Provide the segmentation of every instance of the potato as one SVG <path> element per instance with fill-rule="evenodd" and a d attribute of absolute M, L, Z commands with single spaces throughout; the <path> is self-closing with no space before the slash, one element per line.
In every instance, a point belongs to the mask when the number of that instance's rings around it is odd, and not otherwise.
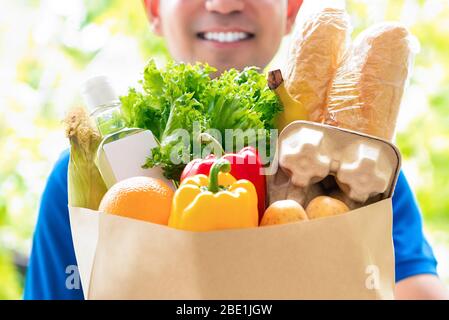
<path fill-rule="evenodd" d="M 267 208 L 263 216 L 261 221 L 260 226 L 276 225 L 290 223 L 304 220 L 308 220 L 306 213 L 302 206 L 297 202 L 293 200 L 281 200 L 273 203 Z"/>
<path fill-rule="evenodd" d="M 313 219 L 337 215 L 342 214 L 349 211 L 348 206 L 343 202 L 339 200 L 326 196 L 319 196 L 310 201 L 306 209 L 306 212 L 309 219 Z"/>
<path fill-rule="evenodd" d="M 353 200 L 348 197 L 344 192 L 337 188 L 330 193 L 329 196 L 333 198 L 341 201 L 347 205 L 350 210 L 354 210 L 359 208 L 365 205 L 364 203 L 360 203 Z"/>

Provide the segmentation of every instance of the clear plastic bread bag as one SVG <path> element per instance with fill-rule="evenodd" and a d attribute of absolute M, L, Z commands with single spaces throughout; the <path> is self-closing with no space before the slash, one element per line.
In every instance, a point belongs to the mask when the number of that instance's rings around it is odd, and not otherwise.
<path fill-rule="evenodd" d="M 307 111 L 309 120 L 317 122 L 322 120 L 327 104 L 327 98 L 337 69 L 349 45 L 352 28 L 348 14 L 345 10 L 337 7 L 320 7 L 320 9 L 310 10 L 298 16 L 297 24 L 293 33 L 291 45 L 284 74 L 286 88 L 292 97 L 301 102 Z"/>
<path fill-rule="evenodd" d="M 361 132 L 381 138 L 389 141 L 393 140 L 398 115 L 403 95 L 411 73 L 415 54 L 419 52 L 419 42 L 406 28 L 398 23 L 381 23 L 367 29 L 358 36 L 344 58 L 336 73 L 329 96 L 325 122 L 332 125 Z"/>

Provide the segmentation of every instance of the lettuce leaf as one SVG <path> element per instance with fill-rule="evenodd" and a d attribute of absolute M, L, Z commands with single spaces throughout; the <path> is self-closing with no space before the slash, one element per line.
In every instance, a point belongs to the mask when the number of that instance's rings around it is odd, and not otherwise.
<path fill-rule="evenodd" d="M 234 69 L 229 70 L 216 79 L 211 76 L 217 71 L 208 65 L 199 63 L 194 65 L 170 62 L 164 68 L 158 69 L 155 63 L 152 59 L 146 66 L 140 83 L 142 87 L 141 92 L 134 88 L 130 88 L 128 94 L 121 97 L 123 116 L 129 127 L 136 127 L 151 130 L 160 143 L 160 147 L 153 149 L 145 165 L 146 167 L 161 166 L 167 178 L 178 181 L 187 160 L 194 156 L 193 151 L 193 141 L 199 133 L 211 129 L 217 129 L 224 140 L 226 129 L 239 129 L 245 132 L 250 129 L 267 129 L 267 143 L 270 136 L 269 130 L 274 128 L 273 118 L 283 109 L 276 95 L 268 88 L 265 76 L 255 67 L 249 67 L 240 72 Z M 183 129 L 189 136 L 189 140 L 183 140 L 179 135 L 179 129 Z M 246 140 L 245 145 L 255 143 Z"/>

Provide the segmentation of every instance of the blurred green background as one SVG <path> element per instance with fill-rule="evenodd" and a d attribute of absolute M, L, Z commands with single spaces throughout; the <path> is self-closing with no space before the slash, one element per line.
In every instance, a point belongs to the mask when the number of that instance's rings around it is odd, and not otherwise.
<path fill-rule="evenodd" d="M 153 57 L 162 62 L 167 58 L 167 52 L 162 40 L 152 35 L 140 0 L 129 1 L 119 0 L 15 0 L 3 2 L 0 14 L 0 246 L 0 299 L 21 298 L 24 280 L 22 275 L 30 249 L 39 200 L 48 174 L 61 151 L 68 147 L 61 121 L 65 113 L 71 106 L 81 103 L 79 95 L 80 84 L 90 76 L 101 74 L 110 76 L 120 93 L 125 93 L 127 87 L 135 84 L 147 59 Z M 347 7 L 352 17 L 356 34 L 373 23 L 385 20 L 399 20 L 406 24 L 418 38 L 422 49 L 417 57 L 413 78 L 404 101 L 399 121 L 397 143 L 404 157 L 403 166 L 421 204 L 426 230 L 439 260 L 439 273 L 449 285 L 449 142 L 449 0 L 347 0 Z M 288 36 L 275 62 L 280 64 L 289 42 Z"/>

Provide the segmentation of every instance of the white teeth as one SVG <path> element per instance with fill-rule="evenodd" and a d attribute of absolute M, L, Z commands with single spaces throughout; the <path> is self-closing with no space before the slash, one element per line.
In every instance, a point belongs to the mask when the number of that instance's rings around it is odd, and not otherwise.
<path fill-rule="evenodd" d="M 207 40 L 220 42 L 227 43 L 239 41 L 247 39 L 250 35 L 248 33 L 242 32 L 207 32 L 205 33 L 204 34 L 204 38 Z"/>

